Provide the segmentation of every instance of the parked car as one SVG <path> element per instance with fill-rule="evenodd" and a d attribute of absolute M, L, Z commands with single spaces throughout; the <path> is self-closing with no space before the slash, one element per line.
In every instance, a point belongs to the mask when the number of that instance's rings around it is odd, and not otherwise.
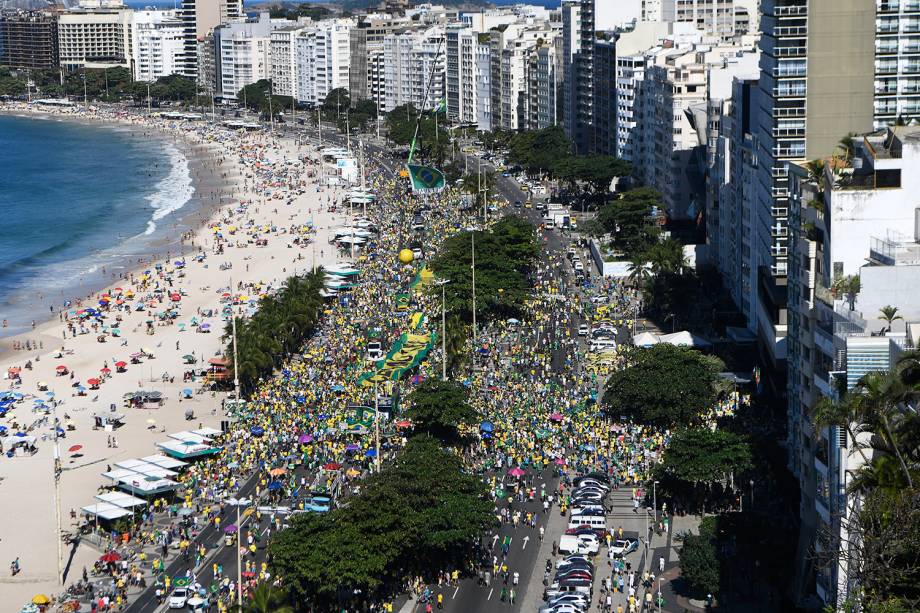
<path fill-rule="evenodd" d="M 174 590 L 169 597 L 168 606 L 169 609 L 183 609 L 187 607 L 188 600 L 190 595 L 188 590 L 182 586 Z"/>
<path fill-rule="evenodd" d="M 610 545 L 610 550 L 615 557 L 622 557 L 632 552 L 637 550 L 639 545 L 638 540 L 634 539 L 618 539 Z"/>

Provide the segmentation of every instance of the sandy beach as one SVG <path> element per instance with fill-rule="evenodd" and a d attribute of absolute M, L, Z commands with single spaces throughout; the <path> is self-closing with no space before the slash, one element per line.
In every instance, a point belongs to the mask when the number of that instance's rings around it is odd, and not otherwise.
<path fill-rule="evenodd" d="M 327 211 L 328 205 L 342 198 L 339 189 L 319 187 L 309 176 L 317 151 L 265 132 L 239 133 L 197 122 L 178 124 L 154 119 L 107 116 L 104 121 L 123 121 L 182 141 L 202 206 L 185 214 L 177 213 L 167 221 L 187 230 L 181 240 L 182 256 L 174 252 L 155 261 L 126 263 L 109 286 L 89 296 L 73 297 L 70 308 L 25 334 L 3 340 L 0 367 L 4 377 L 0 387 L 26 395 L 0 422 L 11 432 L 20 431 L 38 438 L 36 454 L 0 458 L 0 489 L 3 493 L 5 522 L 0 523 L 0 546 L 6 566 L 18 556 L 22 571 L 14 577 L 5 566 L 0 579 L 0 611 L 15 611 L 35 594 L 59 592 L 53 465 L 52 423 L 55 416 L 72 427 L 59 442 L 63 472 L 59 481 L 61 528 L 66 533 L 77 524 L 70 511 L 92 504 L 100 487 L 112 484 L 100 474 L 117 461 L 154 455 L 169 433 L 202 427 L 220 427 L 222 394 L 202 390 L 204 380 L 184 381 L 184 355 L 195 355 L 198 367 L 222 353 L 223 309 L 227 304 L 226 293 L 236 299 L 235 313 L 246 312 L 261 292 L 270 291 L 290 275 L 334 262 L 339 258 L 329 240 L 329 229 L 344 225 L 344 215 Z M 62 544 L 63 561 L 72 582 L 101 552 L 84 542 L 74 550 Z M 160 408 L 126 408 L 122 396 L 140 390 L 160 392 L 167 398 Z M 111 411 L 125 414 L 124 425 L 112 431 L 94 427 L 94 415 Z M 108 295 L 105 323 L 96 325 L 79 311 L 97 307 Z M 58 405 L 47 411 L 33 408 L 36 398 L 50 400 L 49 391 Z M 88 381 L 102 376 L 104 367 L 110 370 L 96 390 Z M 15 385 L 8 371 L 20 367 L 21 384 Z M 182 399 L 184 389 L 192 389 L 192 398 Z M 176 316 L 161 318 L 161 312 L 173 310 Z M 128 363 L 119 373 L 115 362 Z M 195 412 L 192 420 L 185 419 L 188 410 Z M 78 384 L 88 389 L 78 396 Z M 67 449 L 82 446 L 72 454 Z"/>

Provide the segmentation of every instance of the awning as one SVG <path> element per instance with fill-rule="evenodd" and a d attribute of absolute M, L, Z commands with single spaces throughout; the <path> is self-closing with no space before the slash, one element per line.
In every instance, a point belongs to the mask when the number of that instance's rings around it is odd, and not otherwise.
<path fill-rule="evenodd" d="M 106 493 L 95 496 L 95 499 L 124 509 L 130 509 L 137 506 L 147 506 L 148 503 L 144 500 L 125 493 L 117 492 L 108 492 Z"/>
<path fill-rule="evenodd" d="M 142 461 L 170 470 L 183 467 L 187 465 L 187 463 L 164 455 L 152 455 L 141 459 Z"/>
<path fill-rule="evenodd" d="M 104 502 L 81 507 L 81 510 L 85 513 L 92 516 L 107 520 L 111 520 L 131 515 L 131 512 L 112 504 Z"/>

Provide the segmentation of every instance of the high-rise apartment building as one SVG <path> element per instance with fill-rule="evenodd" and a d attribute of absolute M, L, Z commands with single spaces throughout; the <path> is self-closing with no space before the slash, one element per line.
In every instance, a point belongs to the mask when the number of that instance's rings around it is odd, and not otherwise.
<path fill-rule="evenodd" d="M 296 97 L 299 81 L 299 70 L 300 66 L 297 60 L 297 40 L 300 34 L 308 27 L 304 23 L 279 27 L 272 30 L 270 34 L 270 76 L 272 84 L 273 93 L 285 96 Z"/>
<path fill-rule="evenodd" d="M 178 16 L 183 24 L 183 45 L 184 51 L 180 61 L 179 74 L 192 78 L 197 78 L 199 61 L 197 55 L 198 43 L 218 26 L 233 21 L 245 18 L 242 5 L 242 0 L 182 0 L 178 10 Z"/>
<path fill-rule="evenodd" d="M 352 19 L 323 20 L 301 31 L 297 38 L 297 100 L 312 106 L 321 104 L 332 90 L 349 87 L 350 45 L 350 32 L 355 23 Z"/>
<path fill-rule="evenodd" d="M 183 24 L 174 11 L 145 10 L 134 12 L 132 21 L 134 79 L 140 81 L 153 81 L 161 77 L 176 74 L 179 70 L 180 64 L 184 51 Z"/>
<path fill-rule="evenodd" d="M 563 0 L 562 7 L 563 64 L 564 85 L 564 128 L 577 153 L 588 153 L 596 150 L 596 134 L 594 128 L 594 87 L 595 0 Z"/>
<path fill-rule="evenodd" d="M 262 13 L 257 21 L 237 22 L 220 26 L 215 29 L 215 49 L 219 61 L 217 83 L 219 88 L 218 95 L 225 99 L 236 99 L 238 92 L 246 86 L 269 78 L 271 73 L 271 34 L 273 29 L 282 25 L 271 22 L 268 13 Z"/>
<path fill-rule="evenodd" d="M 848 563 L 853 557 L 845 550 L 854 543 L 847 531 L 852 514 L 859 510 L 860 498 L 848 488 L 854 473 L 865 463 L 858 445 L 866 443 L 873 433 L 863 431 L 855 442 L 841 426 L 822 427 L 812 421 L 812 409 L 823 399 L 837 400 L 867 373 L 888 371 L 894 364 L 900 350 L 912 342 L 909 336 L 874 318 L 882 305 L 897 304 L 906 322 L 920 318 L 920 207 L 909 195 L 920 191 L 920 130 L 915 126 L 895 127 L 855 138 L 855 153 L 849 161 L 843 156 L 829 157 L 819 176 L 802 164 L 789 164 L 789 207 L 793 239 L 788 276 L 789 297 L 787 450 L 789 467 L 800 483 L 800 529 L 796 579 L 797 594 L 801 597 L 815 591 L 825 604 L 840 606 L 856 586 Z M 836 278 L 858 276 L 863 286 L 857 295 L 831 291 Z"/>
<path fill-rule="evenodd" d="M 407 21 L 394 19 L 387 15 L 368 15 L 363 18 L 350 31 L 350 56 L 349 89 L 352 100 L 373 99 L 379 106 L 385 102 L 385 80 L 384 43 L 386 36 L 406 26 Z"/>
<path fill-rule="evenodd" d="M 729 41 L 753 30 L 750 15 L 756 11 L 756 2 L 739 0 L 642 0 L 642 22 L 689 23 L 698 30 L 708 35 L 717 37 L 723 41 Z"/>
<path fill-rule="evenodd" d="M 540 130 L 557 125 L 561 109 L 562 65 L 561 38 L 557 37 L 549 40 L 538 40 L 525 60 L 525 88 L 523 122 L 525 130 Z"/>
<path fill-rule="evenodd" d="M 607 40 L 595 40 L 594 47 L 595 68 L 594 73 L 594 128 L 596 132 L 596 153 L 606 155 L 615 155 L 617 144 L 616 122 L 617 110 L 617 72 L 616 39 Z"/>
<path fill-rule="evenodd" d="M 787 312 L 787 279 L 790 235 L 788 163 L 827 156 L 833 152 L 841 138 L 849 132 L 864 133 L 872 128 L 875 24 L 874 0 L 836 0 L 830 3 L 811 0 L 761 0 L 761 71 L 756 99 L 754 135 L 757 174 L 752 264 L 757 270 L 757 284 L 751 289 L 750 312 L 745 313 L 749 325 L 760 337 L 765 361 L 773 372 L 767 374 L 766 381 L 780 392 L 784 389 L 783 371 L 786 354 Z"/>
<path fill-rule="evenodd" d="M 874 123 L 876 128 L 893 125 L 899 121 L 906 123 L 920 118 L 920 0 L 876 0 L 875 91 L 875 112 Z"/>
<path fill-rule="evenodd" d="M 444 51 L 445 29 L 440 26 L 433 26 L 424 30 L 406 30 L 389 34 L 384 39 L 383 64 L 385 68 L 383 101 L 380 110 L 389 111 L 396 107 L 408 104 L 420 109 L 427 109 L 436 107 L 444 97 L 446 63 Z"/>
<path fill-rule="evenodd" d="M 58 22 L 58 31 L 60 66 L 66 70 L 75 70 L 85 67 L 122 67 L 131 68 L 133 56 L 132 10 L 123 8 L 75 9 L 60 15 Z"/>
<path fill-rule="evenodd" d="M 477 54 L 482 34 L 472 28 L 456 25 L 447 26 L 445 44 L 446 67 L 445 82 L 447 113 L 450 120 L 472 125 L 478 122 L 477 113 L 480 92 L 477 88 L 478 82 L 478 69 Z"/>
<path fill-rule="evenodd" d="M 10 11 L 0 13 L 0 65 L 19 70 L 54 70 L 58 65 L 58 43 L 57 16 L 47 11 Z"/>

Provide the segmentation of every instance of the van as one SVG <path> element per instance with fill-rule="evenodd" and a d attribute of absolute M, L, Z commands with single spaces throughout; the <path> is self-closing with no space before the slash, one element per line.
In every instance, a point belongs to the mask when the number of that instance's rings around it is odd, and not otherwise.
<path fill-rule="evenodd" d="M 585 526 L 591 527 L 595 532 L 597 534 L 601 536 L 605 535 L 607 531 L 606 520 L 604 516 L 590 515 L 578 515 L 571 517 L 567 529 L 574 529 Z"/>
<path fill-rule="evenodd" d="M 546 229 L 552 229 L 555 227 L 555 223 L 553 218 L 549 217 L 545 217 L 543 220 L 543 224 Z"/>
<path fill-rule="evenodd" d="M 558 551 L 563 554 L 578 554 L 583 555 L 587 554 L 591 555 L 596 554 L 599 550 L 599 540 L 590 536 L 576 535 L 561 535 L 559 542 Z"/>

